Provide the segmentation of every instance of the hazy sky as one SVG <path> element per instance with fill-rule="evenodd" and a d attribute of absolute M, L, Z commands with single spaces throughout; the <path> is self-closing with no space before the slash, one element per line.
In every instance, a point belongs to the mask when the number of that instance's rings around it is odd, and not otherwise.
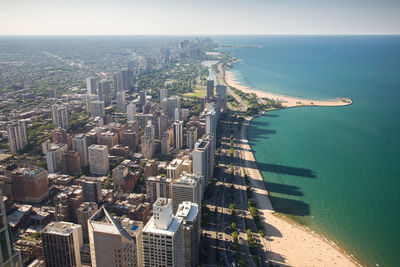
<path fill-rule="evenodd" d="M 107 0 L 0 0 L 0 35 L 56 35 L 109 34 L 187 34 L 191 35 L 212 34 L 400 34 L 400 0 L 229 0 Z"/>

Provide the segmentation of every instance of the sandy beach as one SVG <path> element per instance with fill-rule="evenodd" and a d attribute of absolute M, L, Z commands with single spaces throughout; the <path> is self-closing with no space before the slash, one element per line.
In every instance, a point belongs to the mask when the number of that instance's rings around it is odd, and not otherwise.
<path fill-rule="evenodd" d="M 247 138 L 247 130 L 252 117 L 248 117 L 244 122 L 241 130 L 242 156 L 245 160 L 246 164 L 246 172 L 249 176 L 253 191 L 253 195 L 256 200 L 265 231 L 266 235 L 266 240 L 263 239 L 264 247 L 268 252 L 266 257 L 279 266 L 360 266 L 354 260 L 347 256 L 335 245 L 322 237 L 307 229 L 277 216 L 273 209 L 263 178 L 258 168 L 253 154 Z"/>
<path fill-rule="evenodd" d="M 258 97 L 263 98 L 267 98 L 281 101 L 283 106 L 289 108 L 289 107 L 306 106 L 344 106 L 352 104 L 351 100 L 347 98 L 343 98 L 331 100 L 317 100 L 305 99 L 287 96 L 280 95 L 262 91 L 256 90 L 252 88 L 242 85 L 237 81 L 232 73 L 228 69 L 225 72 L 225 82 L 229 85 L 238 89 L 246 93 L 255 93 Z"/>

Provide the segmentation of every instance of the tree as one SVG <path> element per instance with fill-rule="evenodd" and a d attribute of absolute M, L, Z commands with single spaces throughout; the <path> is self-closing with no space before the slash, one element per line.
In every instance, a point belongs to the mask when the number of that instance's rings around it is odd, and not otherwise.
<path fill-rule="evenodd" d="M 237 227 L 237 224 L 234 222 L 232 222 L 231 226 L 234 231 L 236 231 Z"/>

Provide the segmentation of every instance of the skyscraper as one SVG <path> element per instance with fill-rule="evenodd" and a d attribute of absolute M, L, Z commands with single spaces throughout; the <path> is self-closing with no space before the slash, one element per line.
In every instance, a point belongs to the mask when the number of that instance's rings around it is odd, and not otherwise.
<path fill-rule="evenodd" d="M 129 103 L 127 106 L 127 121 L 133 121 L 135 119 L 136 111 L 136 104 L 132 103 Z"/>
<path fill-rule="evenodd" d="M 174 124 L 174 131 L 175 143 L 175 147 L 178 151 L 179 150 L 183 147 L 183 137 L 184 139 L 183 132 L 183 121 L 176 121 Z"/>
<path fill-rule="evenodd" d="M 222 99 L 222 103 L 220 108 L 224 111 L 226 110 L 227 102 L 227 89 L 225 85 L 216 85 L 216 93 L 220 95 Z"/>
<path fill-rule="evenodd" d="M 204 193 L 210 178 L 210 168 L 214 167 L 210 165 L 210 152 L 211 146 L 209 142 L 208 141 L 204 141 L 200 138 L 196 143 L 194 148 L 192 152 L 193 162 L 193 173 L 199 175 L 203 178 L 201 182 L 202 196 Z"/>
<path fill-rule="evenodd" d="M 86 167 L 88 166 L 88 149 L 86 141 L 86 136 L 82 135 L 76 135 L 72 140 L 72 147 L 74 151 L 78 152 L 80 159 L 81 167 L 85 168 Z"/>
<path fill-rule="evenodd" d="M 214 80 L 208 79 L 207 82 L 207 99 L 209 100 L 214 94 Z"/>
<path fill-rule="evenodd" d="M 142 136 L 141 141 L 141 146 L 143 157 L 146 159 L 152 159 L 153 157 L 155 146 L 155 144 L 154 139 L 151 138 L 146 136 Z"/>
<path fill-rule="evenodd" d="M 105 115 L 105 112 L 104 101 L 96 100 L 92 101 L 91 100 L 90 111 L 91 117 L 100 117 Z"/>
<path fill-rule="evenodd" d="M 78 224 L 82 225 L 83 241 L 84 243 L 88 243 L 89 241 L 88 228 L 88 224 L 87 222 L 90 217 L 98 210 L 98 207 L 96 203 L 92 202 L 83 202 L 79 207 L 77 211 L 77 218 Z"/>
<path fill-rule="evenodd" d="M 91 174 L 98 175 L 107 175 L 109 170 L 108 148 L 107 146 L 103 145 L 92 145 L 88 148 L 88 152 L 90 169 Z"/>
<path fill-rule="evenodd" d="M 122 91 L 117 93 L 117 108 L 118 112 L 122 112 L 120 113 L 126 112 L 126 106 L 125 95 L 124 91 Z"/>
<path fill-rule="evenodd" d="M 88 221 L 88 228 L 90 248 L 92 267 L 102 267 L 117 266 L 124 267 L 137 266 L 137 254 L 135 241 L 104 207 L 101 207 Z"/>
<path fill-rule="evenodd" d="M 111 89 L 110 82 L 105 80 L 103 80 L 99 82 L 97 86 L 98 88 L 98 93 L 99 99 L 100 101 L 104 101 L 106 107 L 107 106 L 111 104 Z"/>
<path fill-rule="evenodd" d="M 96 81 L 97 80 L 93 77 L 89 77 L 86 79 L 87 85 L 87 94 L 97 94 Z"/>
<path fill-rule="evenodd" d="M 84 178 L 81 183 L 83 198 L 84 202 L 90 202 L 99 203 L 103 201 L 101 183 L 101 181 L 95 177 L 84 177 Z"/>
<path fill-rule="evenodd" d="M 153 204 L 157 199 L 161 197 L 164 198 L 171 198 L 171 187 L 172 179 L 161 176 L 151 176 L 146 179 L 146 194 L 151 204 Z"/>
<path fill-rule="evenodd" d="M 52 114 L 52 118 L 53 124 L 54 124 L 58 127 L 64 129 L 68 129 L 69 127 L 68 113 L 67 108 L 65 105 L 54 104 L 51 106 Z"/>
<path fill-rule="evenodd" d="M 21 121 L 17 121 L 19 122 L 14 122 L 8 125 L 7 126 L 8 139 L 9 145 L 9 149 L 12 154 L 16 153 L 19 151 L 23 150 L 28 143 L 27 131 L 26 130 L 25 122 Z"/>
<path fill-rule="evenodd" d="M 68 222 L 51 222 L 45 227 L 41 230 L 42 241 L 43 243 L 43 250 L 45 258 L 46 267 L 73 266 L 79 267 L 83 265 L 81 265 L 80 253 L 80 248 L 83 244 L 82 231 L 81 225 Z"/>
<path fill-rule="evenodd" d="M 18 251 L 14 251 L 12 246 L 13 242 L 11 233 L 7 219 L 6 211 L 3 200 L 2 190 L 0 188 L 0 248 L 2 253 L 0 253 L 0 266 L 21 267 L 23 266 L 22 262 L 21 255 Z"/>
<path fill-rule="evenodd" d="M 214 136 L 216 136 L 216 131 L 217 123 L 216 112 L 213 110 L 209 111 L 208 111 L 206 115 L 206 134 L 211 134 Z"/>
<path fill-rule="evenodd" d="M 178 207 L 181 203 L 185 201 L 189 201 L 197 204 L 201 207 L 201 196 L 200 179 L 197 175 L 190 173 L 183 172 L 178 179 L 173 180 L 172 185 L 172 200 L 173 210 L 174 214 L 177 211 Z"/>
<path fill-rule="evenodd" d="M 167 98 L 167 89 L 163 88 L 161 89 L 160 90 L 160 103 L 165 99 Z"/>
<path fill-rule="evenodd" d="M 176 216 L 183 219 L 184 238 L 185 260 L 184 267 L 198 267 L 198 256 L 200 236 L 200 216 L 201 212 L 198 204 L 188 201 L 186 202 L 182 202 L 177 209 Z"/>
<path fill-rule="evenodd" d="M 143 229 L 142 234 L 143 260 L 143 265 L 146 267 L 155 267 L 168 266 L 179 267 L 184 266 L 184 261 L 185 257 L 184 252 L 184 236 L 182 224 L 183 219 L 172 215 L 172 204 L 170 199 L 160 198 L 153 204 L 153 215 Z"/>
<path fill-rule="evenodd" d="M 147 99 L 147 95 L 146 90 L 142 90 L 140 91 L 140 95 L 139 102 L 140 106 L 144 106 L 146 104 L 147 100 L 146 97 Z"/>
<path fill-rule="evenodd" d="M 197 132 L 197 128 L 193 126 L 187 130 L 187 148 L 191 150 L 193 150 L 195 144 L 198 139 Z"/>

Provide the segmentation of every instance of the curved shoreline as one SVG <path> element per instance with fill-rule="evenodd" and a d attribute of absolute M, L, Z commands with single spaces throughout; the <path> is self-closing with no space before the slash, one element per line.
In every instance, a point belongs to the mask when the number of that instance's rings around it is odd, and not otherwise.
<path fill-rule="evenodd" d="M 258 167 L 251 147 L 248 140 L 248 129 L 254 117 L 247 117 L 243 122 L 243 126 L 241 130 L 241 148 L 245 164 L 245 168 L 251 184 L 254 197 L 256 201 L 260 216 L 266 235 L 262 240 L 264 248 L 267 252 L 267 256 L 270 262 L 279 266 L 331 266 L 335 265 L 340 266 L 362 266 L 353 255 L 348 253 L 338 245 L 321 234 L 315 232 L 307 227 L 301 225 L 292 219 L 284 217 L 274 211 L 264 179 Z M 285 96 L 259 91 L 242 85 L 234 79 L 233 74 L 225 69 L 224 74 L 225 83 L 229 86 L 234 87 L 246 93 L 255 93 L 258 97 L 262 98 L 266 97 L 271 99 L 284 100 L 282 104 L 284 108 L 289 108 L 305 106 L 323 106 L 327 107 L 344 106 L 352 104 L 351 99 L 342 99 L 330 101 L 317 101 Z"/>
<path fill-rule="evenodd" d="M 276 94 L 268 92 L 257 90 L 241 84 L 236 80 L 233 74 L 229 70 L 225 70 L 225 80 L 226 84 L 230 86 L 238 89 L 246 93 L 254 93 L 260 98 L 267 98 L 280 101 L 282 102 L 282 106 L 286 108 L 308 106 L 321 106 L 328 107 L 345 106 L 350 105 L 353 103 L 351 99 L 347 98 L 338 98 L 334 100 L 318 100 L 306 99 Z"/>
<path fill-rule="evenodd" d="M 334 242 L 306 227 L 302 226 L 288 218 L 281 218 L 280 213 L 275 213 L 262 174 L 258 168 L 256 160 L 248 140 L 248 131 L 251 121 L 254 117 L 247 117 L 244 122 L 241 131 L 242 153 L 246 164 L 245 168 L 252 186 L 252 191 L 260 213 L 260 217 L 266 234 L 266 238 L 262 240 L 264 247 L 267 251 L 267 256 L 270 261 L 280 266 L 330 266 L 334 265 L 341 266 L 362 266 L 356 259 L 350 256 Z"/>

